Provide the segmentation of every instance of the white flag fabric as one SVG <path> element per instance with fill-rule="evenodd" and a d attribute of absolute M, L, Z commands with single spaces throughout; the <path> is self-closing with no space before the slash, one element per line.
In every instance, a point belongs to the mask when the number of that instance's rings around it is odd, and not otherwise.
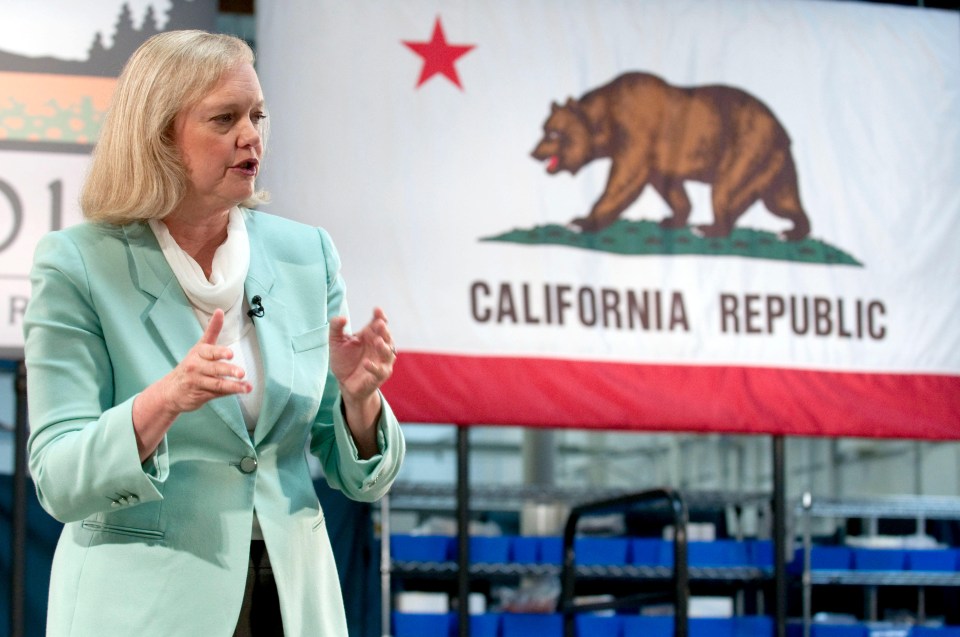
<path fill-rule="evenodd" d="M 566 2 L 551 0 L 408 0 L 402 3 L 325 1 L 258 3 L 259 72 L 272 118 L 263 184 L 274 193 L 269 211 L 326 227 L 341 251 L 355 323 L 365 322 L 374 305 L 386 309 L 401 354 L 386 393 L 402 419 L 413 421 L 674 430 L 955 438 L 960 430 L 960 229 L 960 17 L 952 12 L 811 1 L 717 0 Z"/>

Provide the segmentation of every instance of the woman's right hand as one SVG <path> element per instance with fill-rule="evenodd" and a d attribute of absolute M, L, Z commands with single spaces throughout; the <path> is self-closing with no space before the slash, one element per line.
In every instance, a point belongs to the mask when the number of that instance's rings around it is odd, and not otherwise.
<path fill-rule="evenodd" d="M 234 394 L 249 393 L 252 389 L 251 384 L 243 380 L 245 373 L 243 369 L 228 362 L 234 355 L 228 347 L 216 345 L 224 320 L 224 312 L 218 308 L 213 314 L 202 337 L 172 371 L 164 377 L 146 388 L 134 401 L 132 409 L 134 426 L 141 462 L 145 461 L 157 448 L 166 432 L 180 414 L 198 409 L 212 399 Z"/>
<path fill-rule="evenodd" d="M 191 349 L 180 363 L 165 377 L 158 382 L 163 388 L 166 406 L 177 414 L 196 410 L 209 401 L 226 395 L 248 393 L 253 389 L 250 383 L 242 380 L 245 374 L 243 369 L 228 362 L 233 356 L 233 352 L 227 347 L 216 344 L 224 322 L 224 312 L 218 308 L 212 316 L 202 337 Z"/>

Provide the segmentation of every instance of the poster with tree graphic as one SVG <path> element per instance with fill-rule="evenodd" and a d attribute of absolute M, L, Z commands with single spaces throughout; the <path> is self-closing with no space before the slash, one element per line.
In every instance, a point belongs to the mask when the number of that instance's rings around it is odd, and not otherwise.
<path fill-rule="evenodd" d="M 81 182 L 117 77 L 127 59 L 143 40 L 163 30 L 186 28 L 214 29 L 217 8 L 214 0 L 114 0 L 91 3 L 51 0 L 40 3 L 6 3 L 0 23 L 0 282 L 0 354 L 13 358 L 22 348 L 22 315 L 29 297 L 28 275 L 35 242 L 45 233 L 81 221 L 77 200 Z"/>

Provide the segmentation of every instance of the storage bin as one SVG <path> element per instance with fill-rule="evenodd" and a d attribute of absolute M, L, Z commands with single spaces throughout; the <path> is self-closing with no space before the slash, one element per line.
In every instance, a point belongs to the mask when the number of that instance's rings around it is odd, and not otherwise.
<path fill-rule="evenodd" d="M 607 616 L 590 614 L 580 614 L 575 617 L 576 629 L 576 634 L 581 637 L 621 637 L 622 631 L 622 617 L 614 615 Z"/>
<path fill-rule="evenodd" d="M 627 561 L 628 540 L 624 538 L 585 538 L 574 539 L 574 545 L 577 564 L 588 565 L 625 565 Z"/>
<path fill-rule="evenodd" d="M 510 543 L 510 538 L 502 536 L 471 536 L 469 540 L 470 563 L 505 563 L 509 561 Z"/>
<path fill-rule="evenodd" d="M 772 569 L 774 566 L 774 542 L 771 540 L 746 540 L 747 554 L 750 565 L 758 568 L 767 569 Z"/>
<path fill-rule="evenodd" d="M 958 552 L 954 549 L 912 549 L 906 551 L 906 569 L 916 571 L 953 571 L 957 570 Z"/>
<path fill-rule="evenodd" d="M 960 626 L 923 626 L 920 625 L 912 627 L 909 637 L 960 637 Z"/>
<path fill-rule="evenodd" d="M 852 552 L 848 547 L 834 546 L 814 546 L 811 550 L 811 568 L 815 570 L 849 570 L 852 566 Z"/>
<path fill-rule="evenodd" d="M 511 561 L 517 563 L 528 564 L 540 561 L 539 552 L 539 538 L 527 536 L 517 536 L 511 538 Z"/>
<path fill-rule="evenodd" d="M 672 637 L 674 632 L 674 618 L 671 616 L 654 616 L 632 615 L 623 615 L 622 622 L 623 637 Z"/>
<path fill-rule="evenodd" d="M 853 550 L 853 565 L 856 570 L 887 571 L 901 571 L 905 569 L 906 563 L 906 551 L 899 549 L 879 549 L 857 548 Z"/>
<path fill-rule="evenodd" d="M 688 564 L 692 567 L 725 567 L 748 566 L 750 563 L 748 558 L 746 544 L 735 540 L 717 540 L 702 542 L 688 542 Z"/>
<path fill-rule="evenodd" d="M 848 570 L 852 568 L 852 551 L 848 547 L 827 545 L 815 545 L 811 547 L 810 558 L 812 570 Z M 800 573 L 803 567 L 803 548 L 797 548 L 794 555 L 794 559 L 790 565 L 791 572 Z"/>
<path fill-rule="evenodd" d="M 688 618 L 689 637 L 772 637 L 774 627 L 772 618 L 767 616 L 746 616 L 730 618 Z M 622 620 L 623 637 L 672 637 L 674 633 L 674 616 L 623 615 Z"/>
<path fill-rule="evenodd" d="M 563 563 L 563 537 L 546 536 L 538 538 L 539 557 L 539 561 L 546 564 L 554 564 L 559 565 Z"/>
<path fill-rule="evenodd" d="M 674 543 L 671 541 L 664 541 L 660 543 L 659 558 L 660 565 L 670 568 L 674 568 Z M 688 566 L 689 564 L 689 554 L 688 556 Z"/>
<path fill-rule="evenodd" d="M 848 624 L 839 624 L 815 623 L 811 625 L 811 637 L 868 637 L 868 630 L 866 626 L 858 623 Z"/>
<path fill-rule="evenodd" d="M 652 538 L 635 538 L 630 540 L 628 557 L 629 563 L 640 566 L 666 566 L 668 565 L 663 556 L 666 550 L 672 550 L 672 544 L 663 540 Z"/>
<path fill-rule="evenodd" d="M 446 637 L 451 634 L 455 616 L 449 613 L 441 614 L 413 614 L 393 612 L 394 637 L 423 637 L 427 636 Z"/>
<path fill-rule="evenodd" d="M 497 613 L 486 613 L 482 614 L 470 615 L 470 633 L 471 637 L 499 637 L 500 631 L 501 614 Z M 451 627 L 453 636 L 459 634 L 459 617 L 454 613 Z"/>
<path fill-rule="evenodd" d="M 418 536 L 396 534 L 391 536 L 391 555 L 394 560 L 401 561 L 432 562 L 443 562 L 450 560 L 450 550 L 453 540 L 452 536 L 436 536 L 432 535 Z"/>
<path fill-rule="evenodd" d="M 540 614 L 504 613 L 501 617 L 502 637 L 545 637 L 557 635 L 562 635 L 563 627 L 563 617 L 558 614 Z"/>
<path fill-rule="evenodd" d="M 734 637 L 734 622 L 733 618 L 718 618 L 710 617 L 708 618 L 689 618 L 689 633 L 690 637 Z"/>
<path fill-rule="evenodd" d="M 733 637 L 773 637 L 774 631 L 774 622 L 772 617 L 764 615 L 745 615 L 733 618 Z"/>

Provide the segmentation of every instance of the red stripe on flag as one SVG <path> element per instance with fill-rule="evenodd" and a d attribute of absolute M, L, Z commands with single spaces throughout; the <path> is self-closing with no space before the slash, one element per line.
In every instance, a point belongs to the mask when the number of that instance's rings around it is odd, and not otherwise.
<path fill-rule="evenodd" d="M 384 392 L 400 420 L 408 422 L 533 426 L 670 431 L 937 439 L 960 439 L 960 376 L 921 374 L 876 374 L 751 367 L 717 366 L 645 365 L 530 358 L 478 357 L 402 352 Z"/>

